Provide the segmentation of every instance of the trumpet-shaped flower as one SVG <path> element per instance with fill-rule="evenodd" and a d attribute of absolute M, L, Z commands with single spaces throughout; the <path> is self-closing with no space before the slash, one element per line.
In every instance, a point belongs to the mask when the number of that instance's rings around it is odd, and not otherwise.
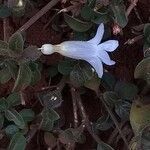
<path fill-rule="evenodd" d="M 62 43 L 57 45 L 47 44 L 42 45 L 42 47 L 38 49 L 44 54 L 47 55 L 53 54 L 52 53 L 56 52 L 64 56 L 79 60 L 84 60 L 91 64 L 91 65 L 95 70 L 100 78 L 102 77 L 103 73 L 103 67 L 102 63 L 106 64 L 107 65 L 113 65 L 116 63 L 112 60 L 111 60 L 108 54 L 108 52 L 111 52 L 115 50 L 118 46 L 118 41 L 116 40 L 109 40 L 105 42 L 101 43 L 100 43 L 102 39 L 104 32 L 104 25 L 102 24 L 101 23 L 97 30 L 95 37 L 88 41 L 68 41 L 62 42 Z"/>

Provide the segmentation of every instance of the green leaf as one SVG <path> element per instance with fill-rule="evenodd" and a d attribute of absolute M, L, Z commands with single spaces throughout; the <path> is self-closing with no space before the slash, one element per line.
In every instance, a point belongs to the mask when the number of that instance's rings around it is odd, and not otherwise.
<path fill-rule="evenodd" d="M 74 61 L 64 60 L 62 61 L 58 64 L 58 70 L 61 74 L 65 75 L 69 75 L 71 71 L 72 71 L 75 64 L 75 62 Z"/>
<path fill-rule="evenodd" d="M 88 21 L 89 21 L 94 18 L 95 12 L 94 14 L 94 10 L 91 9 L 90 6 L 86 5 L 83 7 L 82 8 L 81 13 L 81 17 Z"/>
<path fill-rule="evenodd" d="M 14 34 L 10 37 L 9 42 L 9 47 L 13 52 L 17 53 L 21 53 L 23 51 L 24 45 L 24 41 L 22 36 L 21 33 L 18 32 Z"/>
<path fill-rule="evenodd" d="M 75 85 L 73 86 L 81 86 L 85 84 L 88 80 L 92 79 L 92 78 L 94 74 L 94 73 L 90 65 L 87 63 L 82 62 L 82 63 L 75 65 L 73 70 L 72 70 L 70 74 L 70 78 L 71 82 Z"/>
<path fill-rule="evenodd" d="M 102 78 L 102 82 L 101 82 L 105 89 L 108 90 L 113 90 L 115 86 L 116 82 L 116 80 L 114 76 L 107 72 L 104 72 L 104 74 Z"/>
<path fill-rule="evenodd" d="M 122 4 L 116 5 L 111 5 L 111 8 L 114 14 L 115 19 L 114 17 L 115 21 L 116 22 L 123 28 L 127 25 L 128 21 L 127 16 L 126 18 L 126 13 L 124 4 L 120 3 Z"/>
<path fill-rule="evenodd" d="M 26 61 L 24 62 L 30 61 L 34 61 L 38 59 L 38 57 L 39 59 L 42 54 L 41 51 L 40 52 L 36 46 L 30 46 L 28 47 L 25 49 L 24 49 L 22 54 L 21 61 Z"/>
<path fill-rule="evenodd" d="M 12 136 L 19 131 L 19 130 L 18 126 L 17 126 L 13 124 L 12 125 L 8 125 L 5 129 L 5 131 L 6 135 L 11 136 Z"/>
<path fill-rule="evenodd" d="M 60 118 L 58 114 L 52 109 L 48 110 L 49 109 L 44 109 L 41 114 L 42 116 L 42 120 L 41 129 L 42 129 L 46 131 L 51 131 L 53 128 L 55 121 L 56 121 Z"/>
<path fill-rule="evenodd" d="M 105 131 L 111 128 L 114 124 L 112 120 L 109 115 L 104 115 L 100 117 L 96 122 L 94 126 L 96 129 L 103 131 Z"/>
<path fill-rule="evenodd" d="M 28 64 L 20 64 L 19 70 L 18 73 L 17 78 L 14 85 L 13 90 L 14 91 L 22 90 L 26 88 L 26 87 L 30 85 L 32 78 L 32 73 L 30 68 Z"/>
<path fill-rule="evenodd" d="M 120 101 L 120 99 L 117 93 L 112 91 L 107 91 L 103 93 L 103 97 L 104 99 L 111 108 L 113 108 L 115 105 L 116 104 Z"/>
<path fill-rule="evenodd" d="M 140 140 L 138 142 L 140 146 L 143 150 L 149 150 L 150 148 L 150 126 L 145 127 L 142 131 L 142 132 L 140 136 Z"/>
<path fill-rule="evenodd" d="M 8 68 L 6 67 L 1 70 L 0 71 L 0 83 L 3 84 L 7 83 L 11 78 L 11 75 Z"/>
<path fill-rule="evenodd" d="M 31 83 L 29 84 L 34 85 L 41 79 L 41 74 L 39 69 L 39 65 L 37 63 L 31 62 L 30 62 L 29 66 L 32 72 L 32 74 Z"/>
<path fill-rule="evenodd" d="M 34 119 L 35 115 L 34 111 L 31 109 L 22 109 L 19 113 L 22 117 L 23 119 L 26 123 L 32 121 Z"/>
<path fill-rule="evenodd" d="M 147 41 L 149 39 L 150 35 L 150 23 L 146 23 L 144 27 L 144 37 Z M 149 40 L 149 42 L 150 42 L 150 41 Z"/>
<path fill-rule="evenodd" d="M 137 87 L 133 84 L 129 83 L 126 83 L 118 81 L 115 86 L 115 90 L 114 88 L 115 92 L 117 92 L 119 96 L 119 97 L 123 98 L 121 99 L 133 100 L 136 95 L 137 95 L 138 91 Z"/>
<path fill-rule="evenodd" d="M 136 78 L 140 78 L 146 81 L 147 81 L 148 84 L 150 84 L 150 57 L 148 57 L 144 59 L 136 66 L 134 74 L 135 79 Z"/>
<path fill-rule="evenodd" d="M 5 18 L 10 16 L 11 14 L 11 9 L 5 5 L 0 5 L 0 18 Z"/>
<path fill-rule="evenodd" d="M 80 32 L 84 32 L 88 30 L 92 27 L 92 23 L 86 22 L 84 22 L 78 19 L 72 17 L 66 14 L 64 14 L 64 18 L 68 25 L 74 30 Z"/>
<path fill-rule="evenodd" d="M 0 113 L 0 131 L 3 127 L 4 121 L 4 117 L 2 113 Z"/>
<path fill-rule="evenodd" d="M 8 105 L 5 98 L 1 98 L 0 101 L 0 111 L 4 111 L 8 109 Z"/>
<path fill-rule="evenodd" d="M 12 109 L 10 110 L 6 110 L 5 112 L 5 116 L 9 121 L 13 121 L 19 128 L 23 129 L 25 127 L 25 123 L 22 117 L 16 110 Z"/>
<path fill-rule="evenodd" d="M 9 47 L 8 43 L 4 41 L 0 40 L 0 49 L 8 49 Z"/>
<path fill-rule="evenodd" d="M 138 97 L 137 101 L 136 99 L 134 103 L 133 101 L 130 112 L 130 123 L 135 134 L 138 135 L 141 129 L 146 126 L 150 124 L 150 104 L 144 104 L 145 100 L 145 98 L 139 99 Z M 149 98 L 148 96 L 148 100 L 149 102 Z"/>
<path fill-rule="evenodd" d="M 85 82 L 84 86 L 90 89 L 95 91 L 96 93 L 98 91 L 100 84 L 101 80 L 98 76 L 94 74 L 94 75 L 91 79 L 86 82 Z"/>
<path fill-rule="evenodd" d="M 54 65 L 54 66 L 49 67 L 48 69 L 48 73 L 51 78 L 57 75 L 58 73 L 58 67 Z"/>
<path fill-rule="evenodd" d="M 43 106 L 49 109 L 56 108 L 60 106 L 63 100 L 62 101 L 62 96 L 60 90 L 55 90 L 53 91 L 45 91 L 39 94 L 38 96 L 40 101 Z"/>
<path fill-rule="evenodd" d="M 4 63 L 6 64 L 10 74 L 11 74 L 11 77 L 15 80 L 17 76 L 18 68 L 17 63 L 14 61 L 10 60 Z"/>
<path fill-rule="evenodd" d="M 8 150 L 25 150 L 26 145 L 27 143 L 26 142 L 26 138 L 21 134 L 23 133 L 16 133 L 12 138 L 9 145 Z"/>
<path fill-rule="evenodd" d="M 97 149 L 98 150 L 114 150 L 111 146 L 103 142 L 102 142 L 98 144 Z"/>
<path fill-rule="evenodd" d="M 64 131 L 61 131 L 61 132 L 59 136 L 59 140 L 64 144 L 71 143 L 69 144 L 74 144 L 75 142 L 80 143 L 84 143 L 85 141 L 85 136 L 83 135 L 81 130 L 77 128 L 78 129 L 69 128 Z"/>
<path fill-rule="evenodd" d="M 115 111 L 118 116 L 123 120 L 127 119 L 128 120 L 129 119 L 129 115 L 131 107 L 131 103 L 128 103 L 130 102 L 123 100 L 125 101 L 122 101 L 118 102 L 115 106 Z"/>
<path fill-rule="evenodd" d="M 10 107 L 16 106 L 21 104 L 21 97 L 19 93 L 13 92 L 15 93 L 10 94 L 7 98 L 6 100 L 9 108 Z"/>

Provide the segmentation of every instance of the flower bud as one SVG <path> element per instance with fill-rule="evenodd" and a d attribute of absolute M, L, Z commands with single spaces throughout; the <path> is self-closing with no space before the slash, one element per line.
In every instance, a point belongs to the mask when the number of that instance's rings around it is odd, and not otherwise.
<path fill-rule="evenodd" d="M 51 44 L 46 44 L 42 45 L 42 47 L 40 49 L 42 53 L 46 55 L 50 55 L 50 54 L 54 53 L 53 45 Z"/>

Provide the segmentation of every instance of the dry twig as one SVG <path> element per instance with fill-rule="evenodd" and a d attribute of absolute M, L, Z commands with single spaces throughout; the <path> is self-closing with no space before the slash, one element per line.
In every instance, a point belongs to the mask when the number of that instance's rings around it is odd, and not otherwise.
<path fill-rule="evenodd" d="M 25 31 L 33 24 L 46 13 L 54 6 L 61 0 L 53 0 L 51 1 L 44 7 L 36 14 L 29 20 L 19 29 L 15 32 L 24 32 Z"/>

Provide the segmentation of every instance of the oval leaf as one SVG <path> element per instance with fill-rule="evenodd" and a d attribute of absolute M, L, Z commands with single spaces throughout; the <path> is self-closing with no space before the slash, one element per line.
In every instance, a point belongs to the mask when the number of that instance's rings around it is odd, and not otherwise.
<path fill-rule="evenodd" d="M 10 37 L 9 42 L 9 46 L 10 50 L 11 50 L 16 53 L 21 53 L 23 50 L 24 45 L 24 41 L 22 36 L 21 33 L 18 32 L 14 34 Z"/>
<path fill-rule="evenodd" d="M 84 32 L 88 30 L 92 27 L 92 23 L 86 22 L 84 22 L 75 18 L 72 17 L 66 14 L 64 14 L 64 18 L 68 25 L 74 30 L 80 32 Z"/>
<path fill-rule="evenodd" d="M 136 78 L 140 78 L 147 81 L 148 84 L 150 84 L 150 57 L 148 57 L 144 59 L 137 65 L 134 73 L 134 77 Z"/>
<path fill-rule="evenodd" d="M 8 150 L 25 150 L 26 144 L 26 138 L 21 134 L 23 133 L 16 133 L 12 138 L 9 145 Z"/>
<path fill-rule="evenodd" d="M 12 109 L 10 110 L 5 111 L 5 116 L 9 121 L 13 121 L 19 128 L 23 129 L 25 127 L 25 123 L 22 117 L 16 110 Z"/>

